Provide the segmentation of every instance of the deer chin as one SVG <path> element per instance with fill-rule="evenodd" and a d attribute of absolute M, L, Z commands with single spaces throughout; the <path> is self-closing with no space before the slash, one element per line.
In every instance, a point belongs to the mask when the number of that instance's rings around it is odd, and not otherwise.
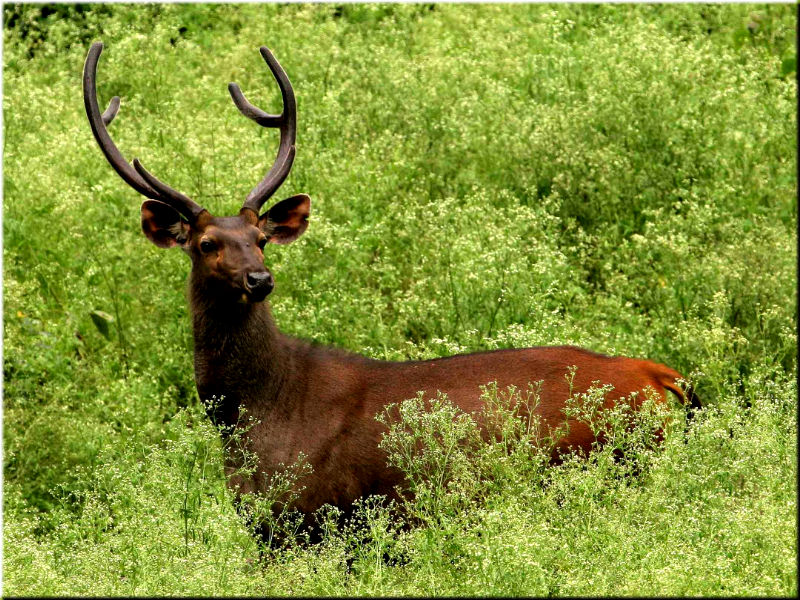
<path fill-rule="evenodd" d="M 254 304 L 259 303 L 264 301 L 269 294 L 269 292 L 259 291 L 245 291 L 241 293 L 238 302 L 241 304 Z"/>

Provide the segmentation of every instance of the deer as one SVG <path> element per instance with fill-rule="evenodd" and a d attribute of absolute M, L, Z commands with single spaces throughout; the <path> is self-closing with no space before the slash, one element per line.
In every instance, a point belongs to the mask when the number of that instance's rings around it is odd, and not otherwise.
<path fill-rule="evenodd" d="M 312 199 L 303 192 L 284 199 L 261 211 L 289 175 L 296 154 L 297 104 L 288 76 L 270 51 L 262 46 L 259 51 L 279 86 L 283 105 L 281 114 L 270 114 L 249 103 L 236 83 L 229 83 L 229 94 L 240 113 L 262 127 L 279 129 L 280 139 L 275 162 L 246 198 L 237 215 L 219 217 L 153 176 L 136 157 L 129 164 L 111 139 L 107 128 L 118 114 L 120 99 L 115 95 L 101 114 L 96 91 L 97 64 L 104 45 L 96 41 L 88 51 L 83 74 L 84 104 L 92 132 L 105 157 L 124 182 L 146 198 L 140 208 L 142 232 L 158 248 L 180 248 L 192 260 L 187 292 L 193 329 L 195 382 L 199 399 L 222 398 L 208 413 L 219 427 L 237 428 L 244 410 L 254 419 L 244 435 L 247 446 L 258 461 L 257 469 L 249 476 L 234 475 L 228 480 L 237 495 L 261 491 L 278 469 L 304 455 L 313 469 L 301 479 L 302 488 L 293 506 L 307 516 L 327 503 L 346 511 L 357 499 L 373 495 L 396 498 L 405 478 L 387 462 L 387 454 L 378 446 L 386 427 L 374 417 L 389 405 L 423 394 L 445 393 L 450 402 L 466 413 L 477 414 L 482 406 L 480 386 L 493 382 L 502 389 L 512 386 L 520 389 L 537 382 L 540 399 L 533 412 L 554 431 L 567 423 L 554 451 L 554 461 L 561 452 L 588 452 L 596 440 L 587 424 L 566 418 L 564 411 L 568 398 L 598 384 L 610 386 L 602 407 L 610 408 L 622 399 L 649 391 L 662 403 L 672 394 L 683 404 L 700 405 L 690 388 L 682 389 L 680 372 L 649 360 L 608 356 L 573 346 L 558 346 L 495 350 L 419 361 L 398 362 L 378 360 L 284 335 L 275 324 L 268 300 L 276 283 L 264 260 L 270 244 L 291 244 L 307 230 Z M 226 457 L 226 472 L 235 473 L 240 459 Z M 564 375 L 573 368 L 571 383 Z"/>

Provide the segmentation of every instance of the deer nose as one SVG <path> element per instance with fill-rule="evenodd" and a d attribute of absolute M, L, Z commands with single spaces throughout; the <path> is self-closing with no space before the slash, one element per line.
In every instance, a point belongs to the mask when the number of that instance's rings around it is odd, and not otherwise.
<path fill-rule="evenodd" d="M 258 296 L 262 299 L 271 292 L 274 286 L 274 280 L 271 273 L 267 272 L 251 272 L 246 275 L 246 283 L 249 290 L 254 296 Z"/>

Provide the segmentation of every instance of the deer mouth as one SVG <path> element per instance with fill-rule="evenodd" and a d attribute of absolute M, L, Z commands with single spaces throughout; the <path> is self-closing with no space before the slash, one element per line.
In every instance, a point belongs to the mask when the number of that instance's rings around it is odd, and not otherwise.
<path fill-rule="evenodd" d="M 264 301 L 271 291 L 257 290 L 247 290 L 242 296 L 245 302 L 256 303 Z"/>
<path fill-rule="evenodd" d="M 248 304 L 263 302 L 272 291 L 272 287 L 259 287 L 253 288 L 247 285 L 245 285 L 240 291 L 239 303 Z"/>

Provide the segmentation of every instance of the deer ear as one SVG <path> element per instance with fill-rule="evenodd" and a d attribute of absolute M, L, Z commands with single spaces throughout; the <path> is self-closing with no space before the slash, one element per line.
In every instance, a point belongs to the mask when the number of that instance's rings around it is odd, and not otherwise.
<path fill-rule="evenodd" d="M 268 237 L 269 243 L 287 244 L 293 241 L 303 234 L 307 227 L 311 201 L 310 197 L 305 194 L 298 194 L 277 203 L 259 218 L 259 227 Z"/>
<path fill-rule="evenodd" d="M 147 238 L 156 245 L 162 248 L 166 248 L 184 243 L 188 236 L 189 226 L 181 218 L 178 212 L 170 206 L 159 201 L 149 200 L 143 203 L 141 207 L 141 221 L 142 229 Z"/>

